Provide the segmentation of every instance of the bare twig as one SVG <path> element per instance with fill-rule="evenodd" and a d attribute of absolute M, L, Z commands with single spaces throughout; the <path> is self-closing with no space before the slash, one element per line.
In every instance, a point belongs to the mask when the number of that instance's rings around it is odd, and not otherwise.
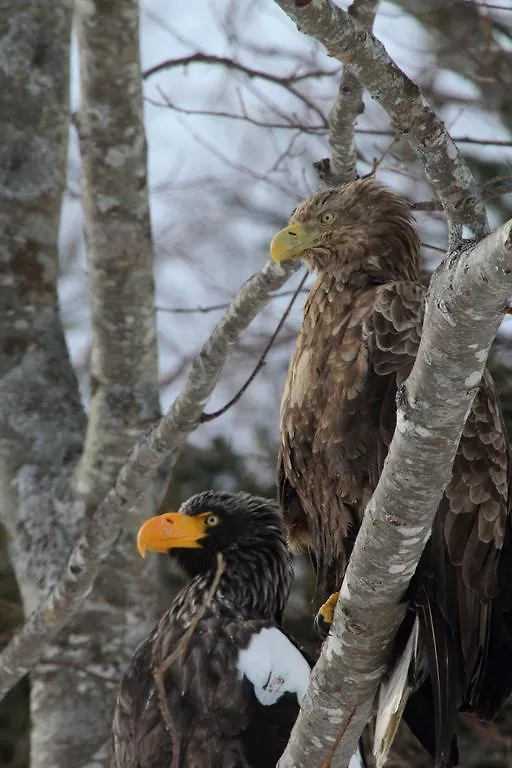
<path fill-rule="evenodd" d="M 119 676 L 112 677 L 112 676 L 102 674 L 96 671 L 90 669 L 82 664 L 76 663 L 61 659 L 45 659 L 43 658 L 38 661 L 36 669 L 40 666 L 52 667 L 50 666 L 72 669 L 77 671 L 83 674 L 108 683 L 118 684 L 120 680 Z"/>
<path fill-rule="evenodd" d="M 196 629 L 199 622 L 203 616 L 207 608 L 211 603 L 219 584 L 221 577 L 225 570 L 225 562 L 222 553 L 218 552 L 216 557 L 217 563 L 215 574 L 211 584 L 207 592 L 200 610 L 196 612 L 185 634 L 182 642 L 179 647 L 163 660 L 163 664 L 162 671 L 164 672 L 175 662 L 177 658 L 185 652 L 192 636 Z"/>
<path fill-rule="evenodd" d="M 269 119 L 257 119 L 248 114 L 246 110 L 237 113 L 211 109 L 187 108 L 178 105 L 174 102 L 166 95 L 162 102 L 157 101 L 149 97 L 145 97 L 145 101 L 153 106 L 170 109 L 180 114 L 233 119 L 267 129 L 289 130 L 298 131 L 308 134 L 319 135 L 324 135 L 327 131 L 327 120 L 318 125 L 309 125 L 304 122 L 299 120 L 296 115 L 292 116 L 287 122 L 283 115 L 283 122 L 273 122 Z"/>
<path fill-rule="evenodd" d="M 163 669 L 162 646 L 163 638 L 157 637 L 158 642 L 153 644 L 153 655 L 152 653 L 153 665 L 152 673 L 157 695 L 158 707 L 171 741 L 172 760 L 170 768 L 179 768 L 181 760 L 181 743 L 178 731 L 170 712 L 167 701 Z"/>
<path fill-rule="evenodd" d="M 276 328 L 272 334 L 261 355 L 255 367 L 238 392 L 221 408 L 209 414 L 203 413 L 200 420 L 203 423 L 211 421 L 221 416 L 229 410 L 232 406 L 238 402 L 264 365 L 266 357 L 272 347 L 286 320 L 297 298 L 301 291 L 308 276 L 307 271 L 303 277 L 297 288 L 293 293 L 291 300 L 282 315 Z"/>
<path fill-rule="evenodd" d="M 286 87 L 304 80 L 312 78 L 325 77 L 331 77 L 336 74 L 336 70 L 313 70 L 300 74 L 293 74 L 285 76 L 278 76 L 272 73 L 262 71 L 242 64 L 231 58 L 198 52 L 191 55 L 173 59 L 168 59 L 146 70 L 143 74 L 143 78 L 146 79 L 160 72 L 179 67 L 185 67 L 195 63 L 210 65 L 218 65 L 228 69 L 238 71 L 250 78 L 256 78 L 266 80 L 279 85 Z"/>
<path fill-rule="evenodd" d="M 346 730 L 347 726 L 346 724 L 343 724 L 340 729 L 339 732 L 334 741 L 331 748 L 330 748 L 327 756 L 323 762 L 321 768 L 330 768 L 337 749 L 340 742 Z M 351 718 L 355 713 L 355 707 L 349 718 L 348 722 L 350 723 Z"/>
<path fill-rule="evenodd" d="M 229 302 L 210 305 L 195 307 L 176 308 L 159 306 L 156 307 L 156 311 L 159 312 L 177 314 L 206 314 L 215 311 L 226 310 L 229 306 Z M 295 295 L 296 290 L 286 290 L 274 294 L 271 298 L 281 298 Z M 307 292 L 306 290 L 302 290 L 299 292 Z"/>

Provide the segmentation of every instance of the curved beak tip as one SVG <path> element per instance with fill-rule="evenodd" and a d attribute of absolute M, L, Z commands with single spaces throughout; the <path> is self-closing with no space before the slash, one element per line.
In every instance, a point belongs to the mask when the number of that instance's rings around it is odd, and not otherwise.
<path fill-rule="evenodd" d="M 169 545 L 170 536 L 172 532 L 172 526 L 164 515 L 157 515 L 146 520 L 138 530 L 136 542 L 138 551 L 141 556 L 145 557 L 147 551 L 165 552 Z"/>
<path fill-rule="evenodd" d="M 292 235 L 291 238 L 287 229 L 283 229 L 275 235 L 270 244 L 270 252 L 272 260 L 280 267 L 282 261 L 289 259 L 293 256 L 291 255 L 292 245 L 296 244 Z"/>
<path fill-rule="evenodd" d="M 299 256 L 310 246 L 315 242 L 316 238 L 315 232 L 311 232 L 305 228 L 303 224 L 296 223 L 284 228 L 275 235 L 271 242 L 270 247 L 271 258 L 276 264 L 281 265 L 281 262 L 292 259 Z"/>
<path fill-rule="evenodd" d="M 139 553 L 142 558 L 145 558 L 146 554 L 146 546 L 144 542 L 140 536 L 140 531 L 137 537 L 137 549 Z"/>

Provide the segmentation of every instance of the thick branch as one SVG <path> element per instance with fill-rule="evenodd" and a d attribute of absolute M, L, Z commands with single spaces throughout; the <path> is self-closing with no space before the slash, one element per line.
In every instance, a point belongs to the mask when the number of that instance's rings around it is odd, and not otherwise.
<path fill-rule="evenodd" d="M 466 252 L 449 256 L 432 278 L 420 348 L 412 373 L 399 393 L 396 430 L 378 486 L 367 508 L 342 587 L 332 632 L 326 641 L 288 746 L 279 764 L 280 768 L 298 768 L 321 764 L 329 748 L 342 733 L 336 761 L 346 766 L 370 714 L 377 686 L 386 668 L 392 641 L 405 609 L 400 603 L 427 541 L 440 498 L 449 479 L 456 450 L 471 403 L 478 387 L 489 350 L 512 292 L 512 220 L 497 231 Z"/>
<path fill-rule="evenodd" d="M 58 526 L 51 517 L 47 523 L 58 552 L 52 572 L 45 568 L 46 581 L 30 608 L 39 604 L 62 575 L 72 547 L 84 525 L 76 526 L 75 518 L 94 509 L 110 489 L 136 438 L 159 417 L 157 362 L 149 214 L 138 41 L 139 22 L 137 0 L 113 0 L 107 3 L 77 2 L 76 13 L 81 75 L 81 103 L 78 118 L 82 159 L 82 186 L 93 328 L 92 395 L 85 445 L 77 471 L 57 465 L 57 478 L 48 502 L 61 510 Z M 157 574 L 140 559 L 132 542 L 137 522 L 134 514 L 125 518 L 125 533 L 117 542 L 115 554 L 103 568 L 92 595 L 74 621 L 45 647 L 46 658 L 58 660 L 57 664 L 40 666 L 32 673 L 33 765 L 63 767 L 95 764 L 98 768 L 107 765 L 108 756 L 101 746 L 109 743 L 111 713 L 116 689 L 112 681 L 124 667 L 156 614 Z M 36 530 L 47 515 L 35 482 L 25 482 Z M 83 675 L 80 669 L 95 669 L 100 663 L 106 675 Z M 29 546 L 30 562 L 37 561 L 37 547 Z M 64 486 L 70 496 L 64 502 L 56 493 Z M 56 364 L 52 375 L 60 383 L 62 367 Z M 63 431 L 56 419 L 52 425 L 53 435 Z M 51 378 L 46 378 L 48 391 L 56 390 Z M 54 67 L 57 72 L 62 66 L 60 60 Z M 68 103 L 63 114 L 68 118 Z M 49 16 L 48 29 L 54 24 Z"/>
<path fill-rule="evenodd" d="M 65 186 L 69 115 L 69 63 L 73 0 L 49 3 L 44 0 L 17 0 L 0 4 L 0 88 L 2 95 L 0 161 L 0 494 L 0 515 L 9 532 L 9 552 L 26 613 L 34 610 L 64 570 L 72 543 L 82 524 L 83 506 L 72 504 L 71 482 L 81 448 L 85 422 L 76 380 L 66 348 L 57 299 L 58 237 L 61 204 Z M 31 679 L 31 767 L 60 766 L 55 754 L 63 727 L 44 681 L 38 676 Z M 68 693 L 74 692 L 73 704 L 77 704 L 76 690 L 68 685 Z M 71 706 L 75 720 L 78 708 Z"/>
<path fill-rule="evenodd" d="M 455 244 L 460 238 L 464 224 L 480 237 L 488 231 L 487 217 L 472 174 L 441 121 L 424 101 L 418 88 L 391 59 L 380 42 L 348 13 L 327 0 L 304 2 L 300 0 L 275 0 L 305 34 L 311 35 L 325 46 L 329 54 L 345 63 L 350 70 L 362 84 L 379 102 L 388 113 L 397 129 L 409 142 L 421 161 L 427 176 L 442 201 L 448 218 L 450 241 Z"/>
<path fill-rule="evenodd" d="M 262 270 L 247 281 L 203 347 L 195 361 L 184 388 L 167 414 L 139 440 L 121 471 L 114 486 L 96 511 L 87 528 L 72 552 L 65 573 L 44 602 L 31 615 L 24 626 L 0 655 L 0 698 L 37 662 L 46 641 L 70 620 L 89 592 L 100 567 L 115 543 L 126 515 L 140 501 L 153 474 L 161 462 L 170 455 L 173 463 L 187 437 L 197 426 L 205 405 L 220 377 L 225 361 L 240 335 L 269 300 L 273 292 L 281 287 L 298 265 L 292 263 L 282 271 L 269 263 Z"/>

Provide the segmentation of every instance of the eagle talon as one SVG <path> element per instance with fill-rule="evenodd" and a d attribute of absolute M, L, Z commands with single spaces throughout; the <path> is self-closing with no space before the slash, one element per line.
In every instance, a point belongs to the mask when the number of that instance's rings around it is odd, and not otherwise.
<path fill-rule="evenodd" d="M 322 604 L 317 613 L 314 622 L 315 629 L 318 635 L 323 639 L 327 636 L 333 621 L 335 608 L 338 601 L 339 591 L 331 594 L 329 598 Z"/>

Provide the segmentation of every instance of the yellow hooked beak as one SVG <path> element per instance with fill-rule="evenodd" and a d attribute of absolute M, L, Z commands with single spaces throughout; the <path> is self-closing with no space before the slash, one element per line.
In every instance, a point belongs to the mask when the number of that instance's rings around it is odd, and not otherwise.
<path fill-rule="evenodd" d="M 207 535 L 206 526 L 203 517 L 193 517 L 177 512 L 172 512 L 152 517 L 145 521 L 137 533 L 137 547 L 141 556 L 145 557 L 146 551 L 163 552 L 175 548 L 201 548 L 199 541 Z"/>
<path fill-rule="evenodd" d="M 270 249 L 272 260 L 278 264 L 282 262 L 299 256 L 309 248 L 315 245 L 318 240 L 319 233 L 308 229 L 304 225 L 297 223 L 284 228 L 275 235 L 270 245 Z"/>

